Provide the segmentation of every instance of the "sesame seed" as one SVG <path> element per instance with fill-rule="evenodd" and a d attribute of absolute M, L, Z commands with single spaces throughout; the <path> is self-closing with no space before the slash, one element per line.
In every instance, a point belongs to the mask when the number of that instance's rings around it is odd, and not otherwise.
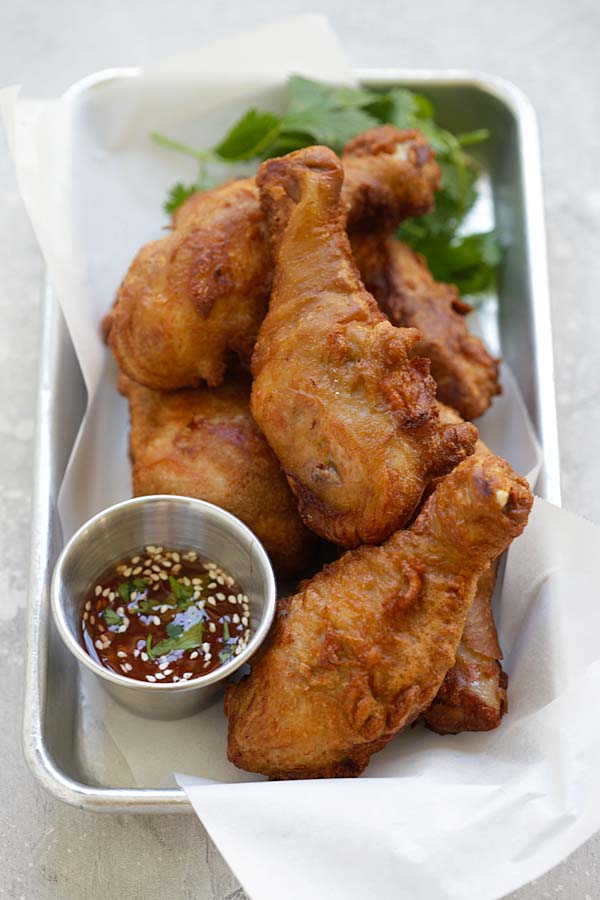
<path fill-rule="evenodd" d="M 164 548 L 160 545 L 155 548 L 155 552 L 159 554 L 163 552 Z"/>
<path fill-rule="evenodd" d="M 102 593 L 102 589 L 101 585 L 97 585 L 95 588 L 95 595 L 98 596 Z"/>
<path fill-rule="evenodd" d="M 143 571 L 144 576 L 149 576 L 151 575 L 151 571 L 149 568 L 145 568 Z"/>
<path fill-rule="evenodd" d="M 136 566 L 136 568 L 134 568 L 132 573 L 133 575 L 137 575 L 141 573 L 142 571 L 142 567 L 140 566 Z"/>
<path fill-rule="evenodd" d="M 92 614 L 90 617 L 90 622 L 93 626 L 96 622 L 96 620 L 95 615 Z"/>
<path fill-rule="evenodd" d="M 121 564 L 116 567 L 116 568 L 117 573 L 122 575 L 126 567 L 124 564 Z"/>
<path fill-rule="evenodd" d="M 98 639 L 98 640 L 95 641 L 95 646 L 98 650 L 102 650 L 104 647 L 104 642 Z"/>
<path fill-rule="evenodd" d="M 147 662 L 149 658 L 148 654 L 145 652 L 141 652 L 141 657 L 142 661 Z"/>
<path fill-rule="evenodd" d="M 212 582 L 208 584 L 208 588 L 210 589 L 213 589 L 217 587 L 217 583 L 216 582 Z"/>
<path fill-rule="evenodd" d="M 213 633 L 216 632 L 216 626 L 214 622 L 210 622 L 209 625 L 209 631 Z"/>
<path fill-rule="evenodd" d="M 232 617 L 232 621 L 236 624 L 240 622 L 240 617 L 236 612 Z"/>
<path fill-rule="evenodd" d="M 112 602 L 116 599 L 116 595 L 117 596 L 115 592 L 111 591 L 108 596 L 109 601 Z"/>
<path fill-rule="evenodd" d="M 178 552 L 173 552 L 172 554 L 172 558 L 174 562 L 179 563 L 180 561 L 180 556 Z"/>
<path fill-rule="evenodd" d="M 164 559 L 163 561 L 163 565 L 167 568 L 169 568 L 172 566 L 172 562 L 168 559 Z"/>
<path fill-rule="evenodd" d="M 211 597 L 213 596 L 207 598 L 208 603 L 213 606 L 216 606 L 216 601 L 215 597 Z"/>
<path fill-rule="evenodd" d="M 138 658 L 140 655 L 140 650 L 136 648 L 136 649 L 133 650 L 133 654 L 134 658 Z"/>
<path fill-rule="evenodd" d="M 204 663 L 203 668 L 207 668 L 209 666 L 210 662 L 210 660 L 206 660 Z"/>
<path fill-rule="evenodd" d="M 191 581 L 188 576 L 184 576 L 181 580 L 185 586 L 191 586 Z"/>
<path fill-rule="evenodd" d="M 235 604 L 236 602 L 236 597 L 233 595 L 228 595 L 227 600 L 231 603 Z"/>
<path fill-rule="evenodd" d="M 84 610 L 89 611 L 91 608 L 92 604 L 91 600 L 88 600 L 85 604 Z"/>
<path fill-rule="evenodd" d="M 225 600 L 225 594 L 221 593 L 223 592 L 219 592 L 216 594 L 216 598 L 221 601 Z"/>
<path fill-rule="evenodd" d="M 224 580 L 222 576 L 220 575 L 218 575 L 216 579 L 216 580 L 220 585 L 224 585 Z"/>
<path fill-rule="evenodd" d="M 198 658 L 199 655 L 197 650 L 194 650 L 190 655 L 190 660 Z"/>
<path fill-rule="evenodd" d="M 119 658 L 126 658 L 127 656 L 127 654 L 123 651 L 119 651 L 118 650 L 117 655 Z"/>
<path fill-rule="evenodd" d="M 165 670 L 168 666 L 168 661 L 166 660 L 159 664 L 159 668 L 161 671 Z"/>
<path fill-rule="evenodd" d="M 145 677 L 147 681 L 154 682 L 156 681 L 156 678 L 152 675 L 146 675 Z"/>
<path fill-rule="evenodd" d="M 150 576 L 152 580 L 152 581 L 157 582 L 159 581 L 159 577 L 158 574 L 154 573 L 153 572 Z"/>
<path fill-rule="evenodd" d="M 103 624 L 99 623 L 98 622 L 97 627 L 98 629 L 101 633 L 105 631 L 105 628 Z"/>
<path fill-rule="evenodd" d="M 136 556 L 131 559 L 131 563 L 134 565 L 140 562 L 140 556 Z"/>
<path fill-rule="evenodd" d="M 241 621 L 244 626 L 247 626 L 248 624 L 248 618 L 245 616 L 244 615 L 241 619 Z"/>
<path fill-rule="evenodd" d="M 172 680 L 174 681 L 172 682 L 177 682 L 181 680 L 179 676 L 178 675 L 174 675 Z"/>
<path fill-rule="evenodd" d="M 160 566 L 157 564 L 153 564 L 151 567 L 151 568 L 154 572 L 159 573 L 160 571 Z"/>
<path fill-rule="evenodd" d="M 165 676 L 169 676 L 172 674 L 173 670 L 171 669 L 165 669 L 164 672 Z"/>
<path fill-rule="evenodd" d="M 89 617 L 89 613 L 88 612 L 84 612 L 83 617 L 84 621 L 87 621 Z"/>
<path fill-rule="evenodd" d="M 193 674 L 192 672 L 187 672 L 183 674 L 183 678 L 188 681 L 191 677 L 192 679 Z"/>
<path fill-rule="evenodd" d="M 152 545 L 146 545 L 145 549 L 147 554 L 153 554 L 155 551 L 156 553 L 156 548 Z"/>
<path fill-rule="evenodd" d="M 159 578 L 164 581 L 168 579 L 168 575 L 167 572 L 163 571 L 162 570 L 159 574 Z"/>
<path fill-rule="evenodd" d="M 110 588 L 106 587 L 102 592 L 102 596 L 107 598 L 110 592 Z"/>
<path fill-rule="evenodd" d="M 165 677 L 164 673 L 159 671 L 160 672 L 157 672 L 155 676 L 157 680 L 163 680 Z"/>
<path fill-rule="evenodd" d="M 119 606 L 117 609 L 117 613 L 121 616 L 124 616 L 124 608 L 123 606 Z"/>
<path fill-rule="evenodd" d="M 177 563 L 178 564 L 174 565 L 172 570 L 174 574 L 178 574 L 182 567 L 181 564 Z"/>
<path fill-rule="evenodd" d="M 210 645 L 208 642 L 204 642 L 202 645 L 202 649 L 204 653 L 209 653 L 210 651 Z"/>
<path fill-rule="evenodd" d="M 161 623 L 160 617 L 155 615 L 152 617 L 152 621 L 154 625 L 159 626 Z M 248 623 L 243 623 L 246 624 Z"/>
<path fill-rule="evenodd" d="M 123 574 L 126 578 L 127 577 L 131 576 L 132 572 L 132 568 L 131 567 L 127 567 L 123 572 Z"/>

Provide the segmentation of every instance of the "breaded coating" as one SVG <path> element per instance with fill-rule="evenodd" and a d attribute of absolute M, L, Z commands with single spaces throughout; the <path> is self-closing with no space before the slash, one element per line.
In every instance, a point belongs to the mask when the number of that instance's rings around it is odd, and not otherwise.
<path fill-rule="evenodd" d="M 319 535 L 345 548 L 382 541 L 411 517 L 430 479 L 448 471 L 473 450 L 478 432 L 469 424 L 441 426 L 434 397 L 435 384 L 429 375 L 429 362 L 413 357 L 418 332 L 392 326 L 363 287 L 352 257 L 345 226 L 345 205 L 341 197 L 343 171 L 338 157 L 326 147 L 312 147 L 263 163 L 257 176 L 274 254 L 275 274 L 268 315 L 263 323 L 253 357 L 252 413 L 278 458 L 298 499 L 300 514 L 308 526 Z"/>
<path fill-rule="evenodd" d="M 498 727 L 507 708 L 507 677 L 500 664 L 502 653 L 498 641 L 491 605 L 491 600 L 497 576 L 498 560 L 494 560 L 479 578 L 474 602 L 470 609 L 454 663 L 445 676 L 441 686 L 432 704 L 423 714 L 423 718 L 429 728 L 440 734 L 455 734 L 466 731 L 487 731 Z"/>
<path fill-rule="evenodd" d="M 460 299 L 456 286 L 435 281 L 428 268 L 425 259 L 404 243 L 391 236 L 371 234 L 353 236 L 353 252 L 365 286 L 373 295 L 392 323 L 399 326 L 416 328 L 421 336 L 414 353 L 431 360 L 431 373 L 438 386 L 437 396 L 443 402 L 455 408 L 465 420 L 476 418 L 484 413 L 494 396 L 501 392 L 498 376 L 498 360 L 490 355 L 481 340 L 469 332 L 464 316 L 471 308 Z"/>
<path fill-rule="evenodd" d="M 479 579 L 474 602 L 469 612 L 464 632 L 458 648 L 455 662 L 447 673 L 436 697 L 423 716 L 428 727 L 441 734 L 469 731 L 487 731 L 497 727 L 507 709 L 507 691 L 508 679 L 501 666 L 502 653 L 499 643 L 491 605 L 497 575 L 499 560 L 494 560 Z M 458 424 L 462 421 L 457 412 L 439 403 L 441 421 Z M 482 440 L 478 440 L 475 451 L 476 456 L 483 457 L 492 453 Z"/>
<path fill-rule="evenodd" d="M 145 245 L 136 256 L 119 289 L 115 304 L 105 319 L 104 330 L 121 370 L 134 380 L 154 389 L 167 390 L 207 383 L 213 386 L 220 384 L 234 355 L 249 363 L 260 324 L 266 313 L 272 273 L 255 179 L 233 181 L 214 190 L 193 195 L 173 216 L 173 230 L 166 237 Z M 396 227 L 401 218 L 431 209 L 441 173 L 433 155 L 421 133 L 380 126 L 355 139 L 343 154 L 348 183 L 343 194 L 354 226 Z"/>
<path fill-rule="evenodd" d="M 351 550 L 304 585 L 302 592 L 281 603 L 268 641 L 253 660 L 251 676 L 228 689 L 224 708 L 229 719 L 228 757 L 236 766 L 277 779 L 357 776 L 365 769 L 372 754 L 385 746 L 392 736 L 429 706 L 454 658 L 475 592 L 477 581 L 493 559 L 525 528 L 533 498 L 526 480 L 516 475 L 504 460 L 490 456 L 465 460 L 440 483 L 409 530 L 396 532 L 384 545 Z"/>
<path fill-rule="evenodd" d="M 250 383 L 247 376 L 231 377 L 218 389 L 201 388 L 174 392 L 154 392 L 122 376 L 118 387 L 129 400 L 131 423 L 130 446 L 134 496 L 161 493 L 187 496 L 212 502 L 234 514 L 253 530 L 264 545 L 278 571 L 286 575 L 303 573 L 316 556 L 316 539 L 301 522 L 295 501 L 277 460 L 251 416 L 249 407 Z"/>

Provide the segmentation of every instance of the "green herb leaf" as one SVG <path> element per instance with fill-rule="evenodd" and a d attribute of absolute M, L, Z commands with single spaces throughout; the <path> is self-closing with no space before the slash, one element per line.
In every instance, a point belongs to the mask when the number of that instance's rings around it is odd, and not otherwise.
<path fill-rule="evenodd" d="M 122 617 L 117 614 L 112 607 L 108 606 L 102 611 L 101 614 L 108 628 L 109 627 L 116 626 L 120 626 L 123 620 Z"/>
<path fill-rule="evenodd" d="M 230 635 L 228 623 L 225 619 L 223 622 L 223 638 L 224 642 L 226 642 L 230 639 Z"/>
<path fill-rule="evenodd" d="M 177 639 L 183 634 L 183 626 L 172 621 L 167 624 L 166 629 L 167 633 L 169 637 Z"/>
<path fill-rule="evenodd" d="M 302 76 L 292 75 L 288 81 L 288 114 L 295 114 L 310 108 L 320 107 L 325 108 L 364 107 L 373 102 L 373 93 L 369 90 L 351 87 L 344 85 L 338 86 L 306 78 Z"/>
<path fill-rule="evenodd" d="M 220 662 L 224 663 L 234 655 L 235 649 L 235 645 L 227 645 L 224 649 L 220 651 L 219 656 Z"/>
<path fill-rule="evenodd" d="M 135 580 L 123 582 L 117 587 L 117 591 L 123 602 L 128 603 L 130 600 L 130 596 L 134 591 L 141 592 L 145 591 L 149 583 L 144 579 L 133 579 Z"/>
<path fill-rule="evenodd" d="M 164 208 L 167 213 L 171 215 L 191 196 L 199 190 L 195 183 L 186 185 L 179 181 L 170 188 L 166 199 L 164 203 Z"/>
<path fill-rule="evenodd" d="M 152 635 L 148 633 L 146 641 L 146 645 L 147 653 L 150 659 L 154 659 L 154 653 L 152 647 Z"/>
<path fill-rule="evenodd" d="M 177 580 L 174 576 L 170 575 L 169 578 L 169 583 L 178 606 L 180 604 L 184 605 L 193 597 L 194 591 L 194 587 L 183 584 Z"/>
<path fill-rule="evenodd" d="M 175 650 L 182 650 L 195 649 L 201 645 L 203 641 L 204 627 L 204 622 L 200 620 L 180 635 L 176 637 L 170 637 L 156 644 L 152 649 L 152 658 L 158 657 Z"/>
<path fill-rule="evenodd" d="M 247 160 L 260 156 L 263 149 L 271 144 L 279 135 L 281 118 L 273 114 L 250 109 L 233 127 L 222 141 L 215 148 L 215 153 L 221 158 L 228 161 Z"/>
<path fill-rule="evenodd" d="M 500 258 L 500 249 L 494 233 L 488 232 L 459 237 L 454 237 L 449 241 L 443 236 L 436 238 L 422 238 L 413 242 L 413 246 L 426 256 L 433 275 L 438 280 L 455 284 L 462 295 L 474 295 L 492 287 L 495 281 L 495 274 Z"/>
<path fill-rule="evenodd" d="M 358 133 L 368 129 L 377 124 L 377 120 L 362 109 L 347 107 L 339 109 L 315 106 L 293 113 L 289 113 L 284 116 L 282 126 L 282 133 L 295 132 L 310 136 L 316 144 L 324 144 L 340 151 L 346 143 Z"/>

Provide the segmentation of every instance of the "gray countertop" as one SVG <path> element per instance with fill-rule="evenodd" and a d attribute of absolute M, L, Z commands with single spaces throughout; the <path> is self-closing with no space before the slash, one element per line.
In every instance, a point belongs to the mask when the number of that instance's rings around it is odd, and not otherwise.
<path fill-rule="evenodd" d="M 596 111 L 600 88 L 600 6 L 596 0 L 507 0 L 495 4 L 472 0 L 423 0 L 412 4 L 382 0 L 328 0 L 318 6 L 336 27 L 355 66 L 467 67 L 510 78 L 528 94 L 539 115 L 543 154 L 564 506 L 600 523 L 600 476 L 598 466 L 600 427 L 600 394 L 598 286 L 600 282 L 600 126 Z M 6 592 L 0 603 L 0 669 L 3 687 L 0 699 L 0 796 L 0 896 L 18 900 L 79 900 L 172 896 L 182 900 L 242 900 L 244 894 L 195 817 L 100 816 L 64 807 L 37 789 L 22 760 L 20 743 L 31 480 L 42 266 L 34 235 L 21 205 L 4 141 L 0 135 L 0 397 L 0 514 L 5 538 L 0 549 L 0 576 Z M 0 9 L 0 84 L 21 83 L 29 96 L 54 96 L 85 73 L 111 66 L 141 64 L 276 17 L 305 11 L 302 2 L 261 0 L 248 4 L 223 0 L 157 2 L 153 0 L 99 0 L 94 4 L 63 0 L 44 4 L 30 0 L 4 0 Z M 512 895 L 513 900 L 539 900 L 559 895 L 568 900 L 600 899 L 600 839 L 599 835 L 550 873 Z"/>

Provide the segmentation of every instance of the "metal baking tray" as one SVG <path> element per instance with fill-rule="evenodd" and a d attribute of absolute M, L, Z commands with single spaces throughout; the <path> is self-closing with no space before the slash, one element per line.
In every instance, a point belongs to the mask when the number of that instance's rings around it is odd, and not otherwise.
<path fill-rule="evenodd" d="M 37 427 L 28 632 L 29 651 L 25 697 L 24 740 L 25 755 L 32 773 L 49 792 L 62 801 L 85 809 L 127 812 L 179 812 L 191 809 L 182 790 L 124 786 L 122 773 L 110 756 L 103 757 L 102 741 L 96 743 L 78 667 L 59 641 L 50 616 L 49 589 L 51 573 L 63 540 L 57 513 L 57 494 L 86 405 L 86 392 L 74 350 L 57 301 L 48 284 L 45 296 Z M 487 206 L 484 218 L 494 223 L 506 248 L 501 268 L 497 297 L 490 298 L 487 304 L 499 348 L 515 374 L 544 452 L 544 467 L 537 485 L 537 494 L 560 506 L 560 479 L 540 160 L 536 122 L 532 107 L 518 89 L 503 80 L 473 72 L 387 69 L 357 71 L 358 80 L 372 87 L 404 86 L 423 92 L 433 100 L 440 123 L 460 133 L 487 126 L 493 137 L 477 148 Z M 82 94 L 102 81 L 135 77 L 136 69 L 118 69 L 98 73 L 72 87 L 69 94 Z"/>

